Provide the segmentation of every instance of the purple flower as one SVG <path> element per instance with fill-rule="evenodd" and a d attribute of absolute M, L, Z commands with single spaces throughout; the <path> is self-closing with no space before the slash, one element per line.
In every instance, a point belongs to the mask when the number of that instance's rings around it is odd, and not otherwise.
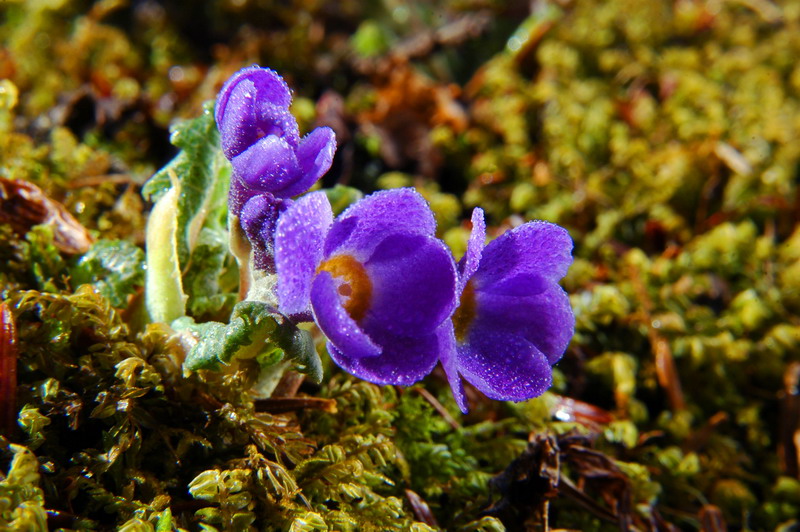
<path fill-rule="evenodd" d="M 306 191 L 330 168 L 336 147 L 335 133 L 328 127 L 317 128 L 301 139 L 296 120 L 290 112 L 291 93 L 284 80 L 274 70 L 253 66 L 239 71 L 226 82 L 218 96 L 215 112 L 223 152 L 231 162 L 234 170 L 230 198 L 231 210 L 237 216 L 247 201 L 255 195 L 268 192 L 277 198 L 288 198 Z"/>
<path fill-rule="evenodd" d="M 328 340 L 328 349 L 335 362 L 349 372 L 363 379 L 382 384 L 412 384 L 432 371 L 440 356 L 441 329 L 455 308 L 457 275 L 455 264 L 447 247 L 435 237 L 435 223 L 433 215 L 425 200 L 412 189 L 397 189 L 375 193 L 354 204 L 334 220 L 329 202 L 323 193 L 311 193 L 294 202 L 279 218 L 275 239 L 275 255 L 278 275 L 277 292 L 280 311 L 296 318 L 311 313 Z"/>
<path fill-rule="evenodd" d="M 571 264 L 572 241 L 567 231 L 557 225 L 544 222 L 530 222 L 507 232 L 484 247 L 485 227 L 482 209 L 475 209 L 472 218 L 473 227 L 465 256 L 458 265 L 459 276 L 458 287 L 460 301 L 444 340 L 441 359 L 457 403 L 463 412 L 468 412 L 461 376 L 492 399 L 520 401 L 541 395 L 552 382 L 552 365 L 559 360 L 573 335 L 575 319 L 567 295 L 558 283 Z"/>
<path fill-rule="evenodd" d="M 293 200 L 276 198 L 267 192 L 252 197 L 243 206 L 239 215 L 239 222 L 244 233 L 251 246 L 253 266 L 258 270 L 270 273 L 275 273 L 274 254 L 274 234 L 280 214 L 285 211 Z"/>

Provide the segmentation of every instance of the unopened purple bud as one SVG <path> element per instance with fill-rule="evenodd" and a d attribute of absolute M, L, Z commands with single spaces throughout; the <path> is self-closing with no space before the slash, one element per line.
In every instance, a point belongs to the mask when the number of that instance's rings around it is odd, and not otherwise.
<path fill-rule="evenodd" d="M 305 192 L 330 168 L 336 148 L 335 133 L 328 127 L 317 128 L 303 138 L 299 137 L 297 122 L 290 112 L 291 92 L 283 79 L 274 70 L 253 66 L 239 71 L 226 82 L 219 94 L 215 111 L 223 152 L 233 165 L 237 197 L 230 200 L 234 215 L 253 196 L 262 193 L 270 193 L 279 198 L 287 198 Z"/>

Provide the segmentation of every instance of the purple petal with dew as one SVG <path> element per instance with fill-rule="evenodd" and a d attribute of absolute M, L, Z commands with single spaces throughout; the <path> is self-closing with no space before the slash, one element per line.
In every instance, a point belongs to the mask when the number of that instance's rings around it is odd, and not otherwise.
<path fill-rule="evenodd" d="M 546 357 L 532 344 L 520 336 L 505 332 L 496 331 L 482 326 L 472 330 L 469 338 L 469 342 L 458 347 L 458 369 L 463 377 L 491 399 L 520 401 L 541 395 L 552 383 L 552 369 Z"/>
<path fill-rule="evenodd" d="M 550 286 L 554 286 L 558 284 L 553 281 L 536 274 L 528 273 L 519 273 L 499 280 L 493 284 L 485 283 L 480 283 L 481 278 L 477 279 L 479 291 L 498 295 L 518 297 L 527 297 L 534 296 L 543 292 Z"/>
<path fill-rule="evenodd" d="M 247 185 L 234 171 L 231 176 L 231 180 L 228 198 L 228 208 L 230 213 L 235 216 L 239 216 L 244 205 L 248 201 L 254 196 L 259 194 L 260 192 L 249 187 Z"/>
<path fill-rule="evenodd" d="M 329 272 L 323 271 L 316 276 L 313 282 L 310 296 L 315 320 L 322 331 L 335 346 L 351 358 L 356 359 L 367 357 L 374 357 L 381 354 L 382 349 L 372 341 L 369 337 L 350 316 L 343 306 L 337 290 L 336 282 Z"/>
<path fill-rule="evenodd" d="M 223 121 L 223 117 L 228 111 L 228 106 L 232 95 L 243 81 L 250 84 L 252 92 L 255 93 L 255 84 L 251 81 L 247 81 L 247 74 L 253 67 L 248 67 L 240 70 L 233 74 L 223 85 L 218 95 L 215 106 L 215 121 L 219 124 Z"/>
<path fill-rule="evenodd" d="M 484 249 L 479 268 L 475 275 L 481 286 L 487 286 L 497 283 L 506 278 L 524 274 L 531 274 L 556 282 L 564 276 L 572 261 L 571 251 L 573 244 L 568 232 L 558 225 L 538 221 L 528 223 L 507 232 L 488 244 Z"/>
<path fill-rule="evenodd" d="M 291 91 L 281 76 L 269 68 L 263 68 L 257 65 L 241 69 L 228 79 L 220 91 L 214 116 L 219 123 L 221 118 L 226 112 L 230 97 L 239 84 L 245 81 L 252 85 L 252 95 L 271 101 L 275 105 L 287 107 L 291 104 Z"/>
<path fill-rule="evenodd" d="M 506 281 L 503 292 L 476 291 L 477 313 L 475 326 L 515 334 L 527 340 L 546 356 L 549 363 L 553 364 L 561 358 L 574 333 L 575 320 L 568 296 L 561 287 L 553 283 L 538 282 L 539 286 L 534 289 L 530 286 L 536 282 L 522 277 L 514 278 L 514 283 Z M 517 295 L 512 295 L 514 284 L 517 289 Z"/>
<path fill-rule="evenodd" d="M 275 234 L 275 257 L 278 276 L 277 281 L 277 292 L 281 313 L 292 315 L 301 314 L 309 310 L 311 285 L 317 268 L 322 259 L 323 242 L 333 219 L 330 203 L 324 193 L 318 192 L 304 196 L 292 204 L 279 218 Z"/>
<path fill-rule="evenodd" d="M 296 152 L 297 159 L 300 166 L 300 177 L 280 192 L 282 196 L 289 197 L 303 193 L 310 188 L 330 169 L 336 149 L 336 139 L 334 131 L 327 127 L 321 127 L 314 130 L 302 139 Z"/>
<path fill-rule="evenodd" d="M 372 284 L 372 298 L 369 311 L 361 324 L 371 335 L 373 330 L 383 330 L 399 336 L 418 336 L 432 333 L 446 319 L 452 314 L 456 304 L 456 280 L 455 265 L 449 250 L 441 241 L 433 237 L 416 234 L 391 234 L 381 240 L 364 266 Z M 380 232 L 372 237 L 380 240 Z"/>
<path fill-rule="evenodd" d="M 468 413 L 468 405 L 462 379 L 458 371 L 458 358 L 454 328 L 452 323 L 449 319 L 437 329 L 436 334 L 439 339 L 440 351 L 440 359 L 455 400 L 460 409 L 464 414 Z"/>
<path fill-rule="evenodd" d="M 283 197 L 278 192 L 299 177 L 300 169 L 294 151 L 283 138 L 269 136 L 261 139 L 242 153 L 231 160 L 234 170 L 249 188 L 263 192 L 271 192 Z"/>
<path fill-rule="evenodd" d="M 440 353 L 439 338 L 434 333 L 420 338 L 401 338 L 387 334 L 380 337 L 373 337 L 373 341 L 379 344 L 383 350 L 380 356 L 360 358 L 353 357 L 340 350 L 332 343 L 328 341 L 328 350 L 335 363 L 350 373 L 365 380 L 378 384 L 410 385 L 420 380 L 432 371 L 436 364 Z"/>
<path fill-rule="evenodd" d="M 292 98 L 290 89 L 283 78 L 278 73 L 271 69 L 261 67 L 254 65 L 248 69 L 244 69 L 248 78 L 253 81 L 256 86 L 258 93 L 258 98 L 262 100 L 268 101 L 277 106 L 288 107 L 290 106 Z"/>
<path fill-rule="evenodd" d="M 291 203 L 291 200 L 279 199 L 268 193 L 264 193 L 253 197 L 242 208 L 240 216 L 240 224 L 252 246 L 255 267 L 260 270 L 274 273 L 275 269 L 274 250 L 274 235 L 278 219 L 281 213 L 286 210 Z"/>
<path fill-rule="evenodd" d="M 280 137 L 287 141 L 287 143 L 296 149 L 300 141 L 298 125 L 296 119 L 291 113 L 288 108 L 274 105 L 268 101 L 258 101 L 256 112 L 257 121 L 255 125 L 257 138 L 252 141 L 254 142 L 265 136 L 272 135 Z"/>
<path fill-rule="evenodd" d="M 325 255 L 330 255 L 340 247 L 358 258 L 364 259 L 370 255 L 379 242 L 374 236 L 389 233 L 404 233 L 434 236 L 436 227 L 434 216 L 428 204 L 421 195 L 411 188 L 404 188 L 376 192 L 353 204 L 338 217 L 325 244 Z"/>
<path fill-rule="evenodd" d="M 264 137 L 273 136 L 283 138 L 291 147 L 296 148 L 299 141 L 296 119 L 289 112 L 286 108 L 275 106 L 267 102 L 253 101 L 253 98 L 242 98 L 234 92 L 226 113 L 218 124 L 220 132 L 220 139 L 224 154 L 230 159 L 240 154 Z M 240 86 L 245 90 L 248 83 L 243 82 Z"/>
<path fill-rule="evenodd" d="M 257 119 L 254 102 L 255 86 L 251 80 L 243 79 L 238 81 L 229 88 L 227 83 L 220 95 L 215 110 L 216 121 L 220 134 L 220 142 L 225 156 L 229 159 L 241 153 L 257 139 L 256 125 Z"/>
<path fill-rule="evenodd" d="M 458 284 L 458 290 L 460 294 L 469 280 L 479 267 L 483 250 L 485 246 L 486 234 L 486 229 L 484 215 L 484 211 L 480 208 L 474 208 L 471 219 L 472 227 L 465 254 L 458 264 L 459 279 Z"/>
<path fill-rule="evenodd" d="M 291 94 L 288 87 L 282 78 L 272 70 L 253 66 L 239 71 L 226 82 L 219 94 L 215 109 L 215 117 L 220 133 L 221 142 L 224 153 L 229 159 L 239 154 L 261 137 L 268 134 L 275 134 L 278 129 L 281 135 L 298 137 L 296 120 L 287 112 L 291 101 Z M 289 143 L 296 146 L 296 140 Z"/>

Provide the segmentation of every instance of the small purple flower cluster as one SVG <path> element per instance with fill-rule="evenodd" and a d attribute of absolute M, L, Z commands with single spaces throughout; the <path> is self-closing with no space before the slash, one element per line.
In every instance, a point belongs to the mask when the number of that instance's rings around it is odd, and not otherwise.
<path fill-rule="evenodd" d="M 256 269 L 272 271 L 272 236 L 278 216 L 290 203 L 288 198 L 305 192 L 319 180 L 330 168 L 336 148 L 336 141 L 334 131 L 327 127 L 317 128 L 301 139 L 296 120 L 290 111 L 291 93 L 283 78 L 271 69 L 253 66 L 238 71 L 223 86 L 216 102 L 215 117 L 218 126 L 223 153 L 231 162 L 233 169 L 229 198 L 229 209 L 234 222 L 240 225 L 253 249 Z"/>
<path fill-rule="evenodd" d="M 435 219 L 426 201 L 411 188 L 377 192 L 353 204 L 335 219 L 325 193 L 313 192 L 293 202 L 287 197 L 305 192 L 330 166 L 335 144 L 332 131 L 320 127 L 298 143 L 296 122 L 288 117 L 289 92 L 281 77 L 269 70 L 253 67 L 240 71 L 222 88 L 216 114 L 225 153 L 233 162 L 234 174 L 230 203 L 250 241 L 269 251 L 270 258 L 261 262 L 274 264 L 277 272 L 276 292 L 280 311 L 296 320 L 313 319 L 328 339 L 328 349 L 334 361 L 350 373 L 375 383 L 407 385 L 422 379 L 441 361 L 460 409 L 468 411 L 462 377 L 492 399 L 521 401 L 542 394 L 551 384 L 553 364 L 561 357 L 573 334 L 574 318 L 567 295 L 558 284 L 571 263 L 572 241 L 565 229 L 546 222 L 529 222 L 506 233 L 485 246 L 484 212 L 477 207 L 472 214 L 472 231 L 465 256 L 457 264 L 446 245 L 435 236 Z"/>

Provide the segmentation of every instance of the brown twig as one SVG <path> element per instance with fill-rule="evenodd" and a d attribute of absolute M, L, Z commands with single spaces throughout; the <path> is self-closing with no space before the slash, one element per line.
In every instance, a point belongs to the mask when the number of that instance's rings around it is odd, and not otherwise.
<path fill-rule="evenodd" d="M 105 183 L 132 185 L 138 185 L 137 181 L 129 174 L 102 174 L 98 175 L 86 176 L 74 179 L 66 183 L 66 188 L 71 189 L 75 189 L 85 187 L 93 187 L 101 185 Z"/>
<path fill-rule="evenodd" d="M 720 508 L 714 505 L 707 504 L 703 506 L 700 512 L 701 532 L 727 532 L 727 526 L 722 512 Z"/>

